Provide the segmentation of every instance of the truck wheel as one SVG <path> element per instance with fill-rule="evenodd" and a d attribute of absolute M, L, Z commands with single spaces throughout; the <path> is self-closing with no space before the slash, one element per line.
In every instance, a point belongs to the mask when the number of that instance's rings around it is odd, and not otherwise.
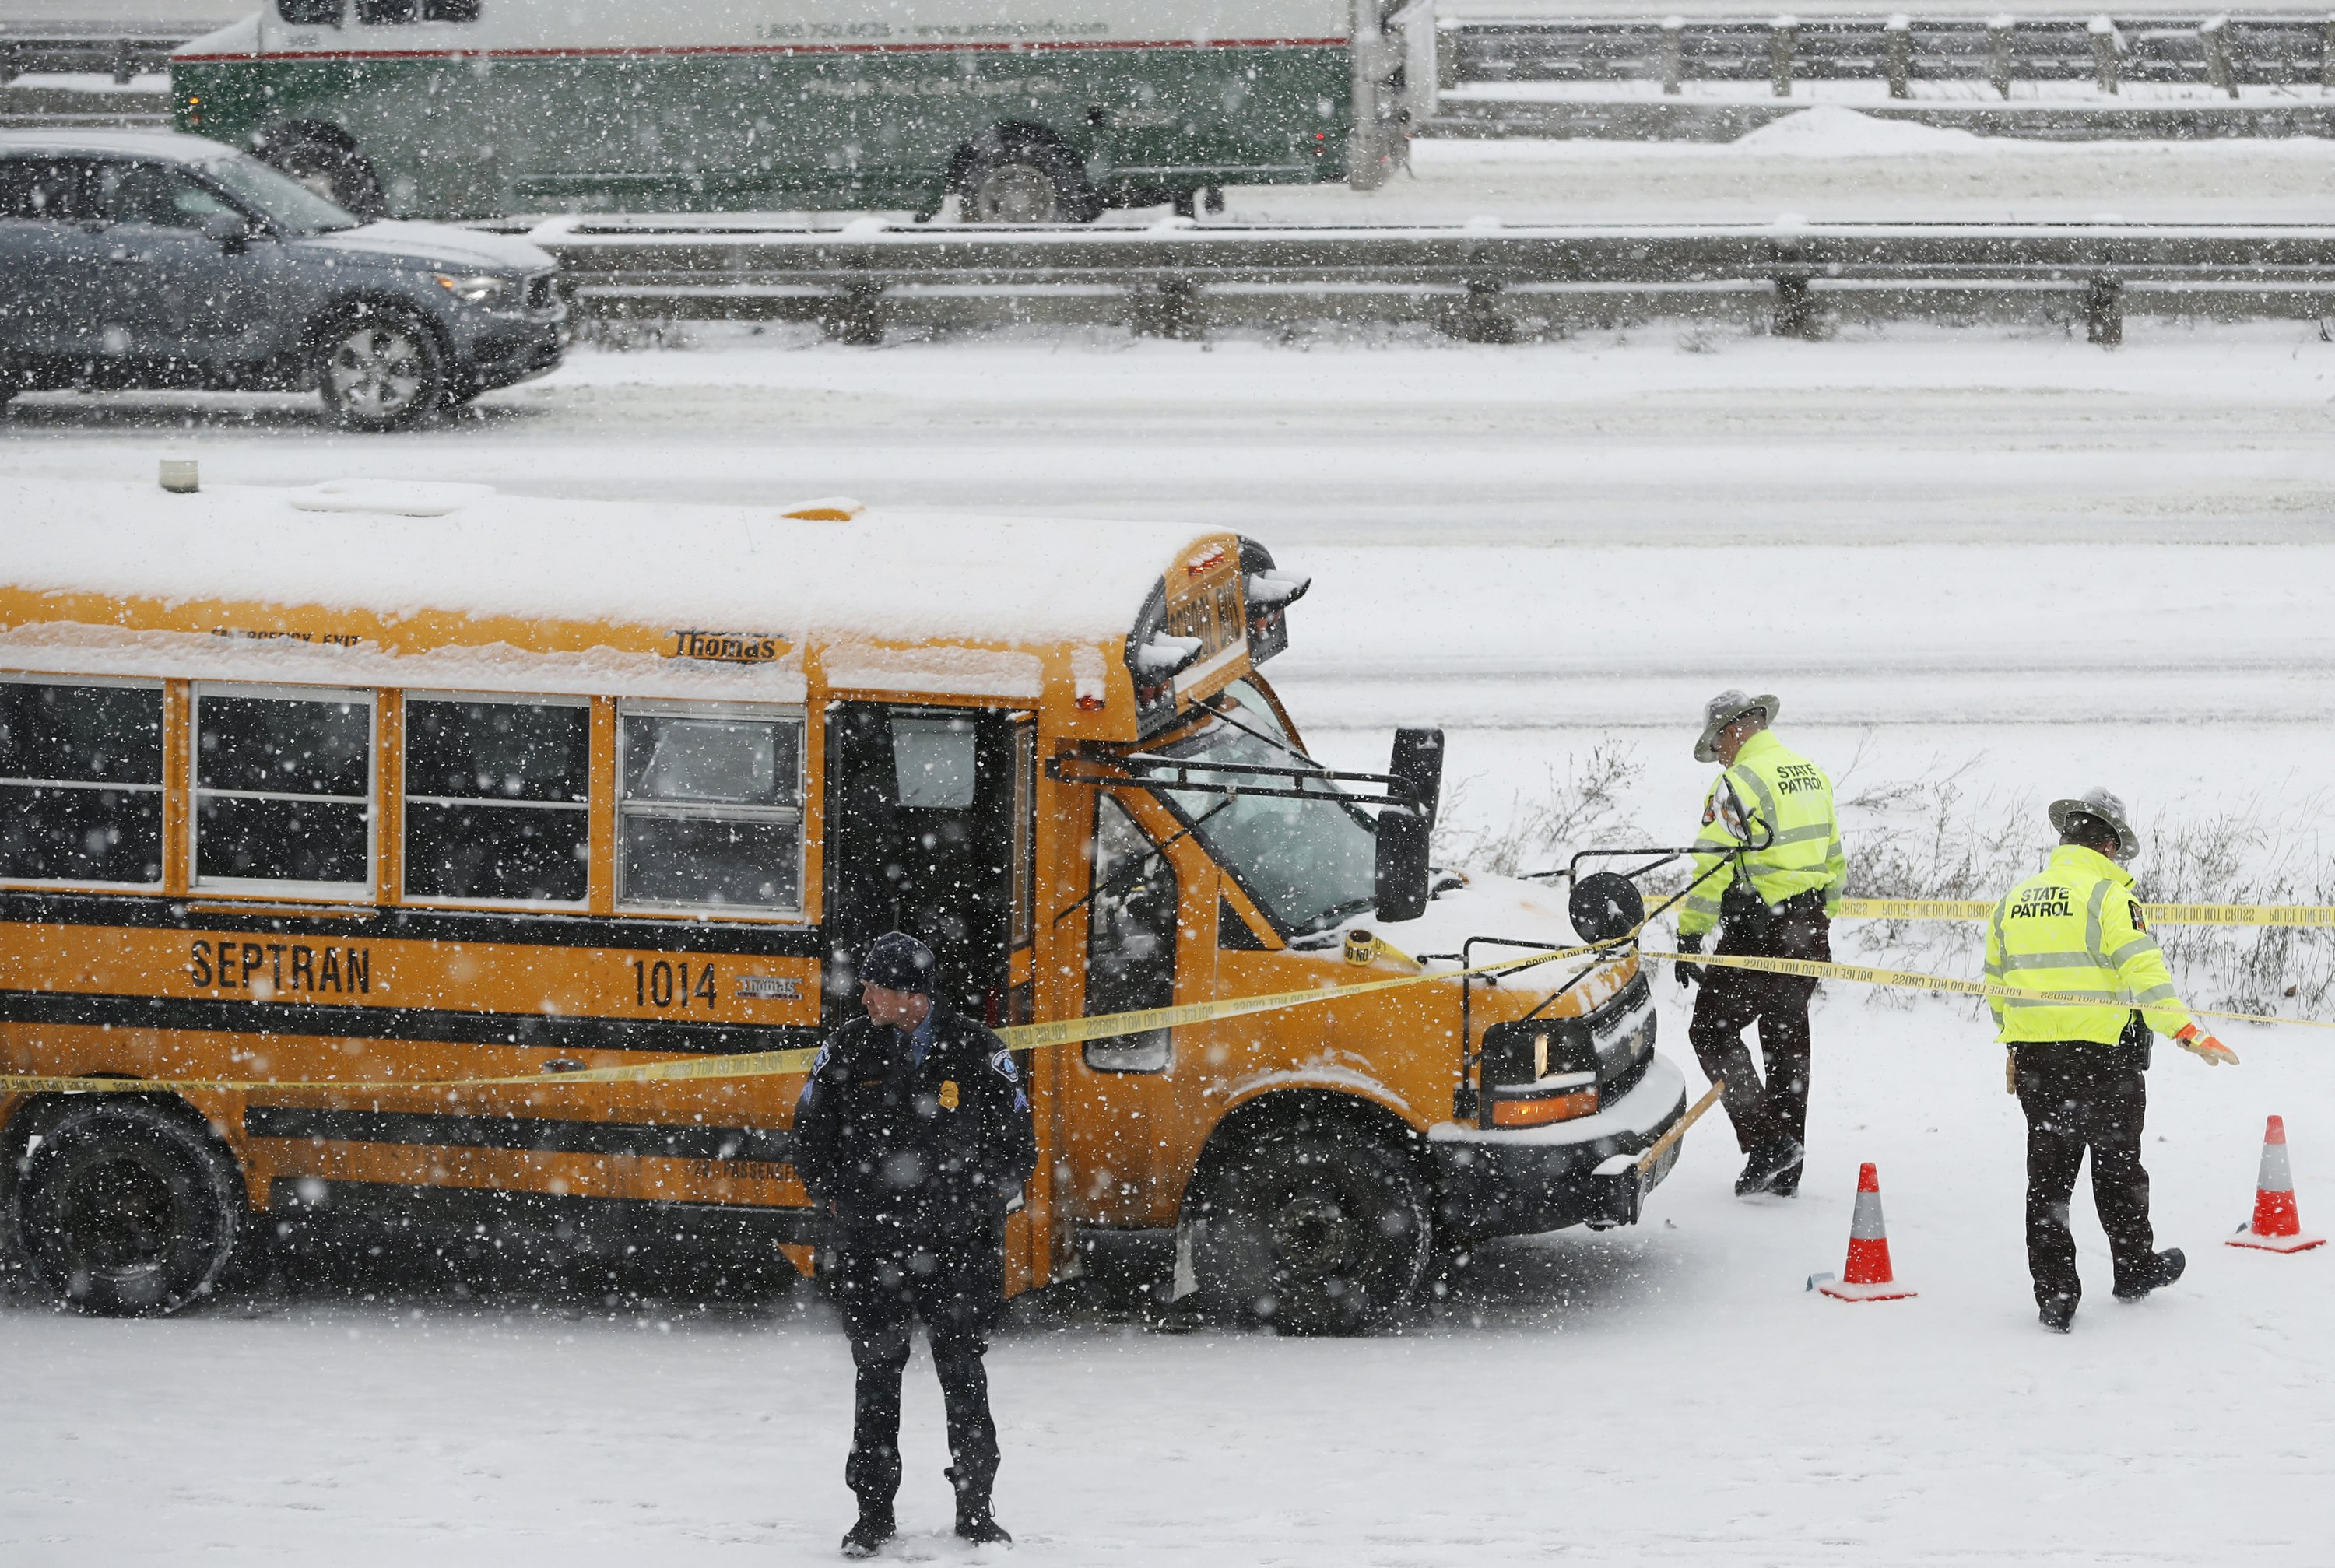
<path fill-rule="evenodd" d="M 74 1105 L 48 1129 L 28 1159 L 16 1188 L 15 1224 L 24 1255 L 36 1276 L 82 1312 L 110 1317 L 169 1313 L 209 1292 L 234 1248 L 245 1206 L 240 1179 L 229 1157 L 204 1130 L 151 1103 L 112 1098 Z"/>
<path fill-rule="evenodd" d="M 959 179 L 960 208 L 965 221 L 987 224 L 1090 223 L 1102 208 L 1076 161 L 1057 144 L 1033 136 L 993 136 L 975 150 Z"/>
<path fill-rule="evenodd" d="M 354 149 L 310 133 L 294 131 L 266 139 L 257 150 L 262 160 L 361 219 L 370 221 L 386 218 L 389 212 L 380 179 L 368 160 Z"/>
<path fill-rule="evenodd" d="M 1368 1135 L 1318 1124 L 1266 1135 L 1218 1161 L 1207 1183 L 1194 1252 L 1195 1273 L 1205 1300 L 1218 1310 L 1300 1334 L 1359 1333 L 1407 1303 L 1421 1282 L 1429 1259 L 1430 1207 L 1426 1184 L 1403 1153 Z"/>
<path fill-rule="evenodd" d="M 421 319 L 393 307 L 364 306 L 335 318 L 316 334 L 315 377 L 326 410 L 341 425 L 353 430 L 378 431 L 402 428 L 419 421 L 442 405 L 451 382 L 436 334 Z"/>

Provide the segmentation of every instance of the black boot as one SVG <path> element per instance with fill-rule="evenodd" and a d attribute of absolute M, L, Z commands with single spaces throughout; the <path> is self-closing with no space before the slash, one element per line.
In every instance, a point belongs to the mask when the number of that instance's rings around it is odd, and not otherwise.
<path fill-rule="evenodd" d="M 1805 1152 L 1797 1142 L 1788 1141 L 1781 1144 L 1758 1146 L 1752 1150 L 1743 1171 L 1735 1183 L 1736 1195 L 1746 1196 L 1773 1190 L 1788 1174 L 1796 1190 L 1797 1172 Z"/>
<path fill-rule="evenodd" d="M 2118 1282 L 2114 1288 L 2114 1295 L 2121 1301 L 2138 1301 L 2156 1290 L 2173 1283 L 2180 1278 L 2185 1270 L 2185 1255 L 2181 1249 L 2175 1248 L 2155 1253 L 2151 1265 L 2138 1279 Z"/>
<path fill-rule="evenodd" d="M 975 1544 L 1011 1544 L 1013 1537 L 995 1520 L 992 1509 L 992 1479 L 969 1477 L 960 1480 L 958 1470 L 950 1467 L 945 1473 L 956 1493 L 955 1535 Z"/>
<path fill-rule="evenodd" d="M 2069 1332 L 2077 1304 L 2073 1297 L 2058 1295 L 2040 1300 L 2039 1303 L 2039 1318 L 2042 1326 L 2049 1331 L 2063 1334 Z"/>
<path fill-rule="evenodd" d="M 846 1558 L 863 1559 L 874 1556 L 882 1546 L 895 1536 L 896 1530 L 893 1507 L 887 1504 L 880 1505 L 863 1505 L 857 1523 L 842 1540 L 841 1552 Z"/>

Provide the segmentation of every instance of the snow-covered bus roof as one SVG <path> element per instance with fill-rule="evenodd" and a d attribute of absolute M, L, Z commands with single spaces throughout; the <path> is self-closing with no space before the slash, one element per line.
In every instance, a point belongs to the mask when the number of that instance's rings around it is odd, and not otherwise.
<path fill-rule="evenodd" d="M 1050 667 L 1076 670 L 1080 696 L 1101 694 L 1106 646 L 1124 640 L 1168 576 L 1240 550 L 1235 534 L 1188 525 L 990 518 L 828 503 L 758 507 L 548 499 L 498 494 L 488 486 L 356 479 L 297 489 L 219 486 L 181 495 L 139 484 L 18 480 L 0 486 L 0 511 L 13 519 L 0 560 L 0 668 L 55 667 L 29 650 L 106 647 L 110 673 L 264 678 L 263 660 L 283 679 L 545 686 L 554 661 L 576 666 L 552 688 L 801 699 L 806 646 L 823 650 L 828 684 L 1037 698 Z M 681 645 L 675 638 L 770 638 L 777 653 Z M 354 641 L 335 648 L 331 613 L 350 615 Z M 857 658 L 876 674 L 846 680 L 838 664 Z"/>

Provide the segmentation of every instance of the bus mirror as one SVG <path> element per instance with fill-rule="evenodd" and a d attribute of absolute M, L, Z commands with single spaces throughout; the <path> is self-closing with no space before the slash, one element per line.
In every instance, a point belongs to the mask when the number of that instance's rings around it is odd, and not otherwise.
<path fill-rule="evenodd" d="M 1381 924 L 1396 924 L 1417 919 L 1426 911 L 1429 897 L 1429 827 L 1426 818 L 1413 809 L 1399 806 L 1383 808 L 1379 815 L 1376 839 L 1375 889 L 1376 917 Z"/>
<path fill-rule="evenodd" d="M 1140 675 L 1152 681 L 1164 682 L 1197 663 L 1204 646 L 1200 638 L 1172 635 L 1163 632 L 1157 632 L 1133 650 L 1130 662 Z"/>
<path fill-rule="evenodd" d="M 1375 887 L 1377 919 L 1389 924 L 1416 919 L 1424 912 L 1429 900 L 1431 830 L 1439 799 L 1445 737 L 1439 729 L 1398 729 L 1390 766 L 1390 794 L 1411 804 L 1387 807 L 1379 814 Z"/>
<path fill-rule="evenodd" d="M 1445 744 L 1443 731 L 1430 728 L 1402 728 L 1396 731 L 1389 772 L 1400 789 L 1418 808 L 1427 826 L 1431 828 L 1439 810 Z"/>
<path fill-rule="evenodd" d="M 1643 898 L 1637 886 L 1623 876 L 1612 872 L 1596 872 L 1575 881 L 1568 901 L 1568 913 L 1576 934 L 1584 942 L 1599 944 L 1633 934 L 1644 921 Z"/>

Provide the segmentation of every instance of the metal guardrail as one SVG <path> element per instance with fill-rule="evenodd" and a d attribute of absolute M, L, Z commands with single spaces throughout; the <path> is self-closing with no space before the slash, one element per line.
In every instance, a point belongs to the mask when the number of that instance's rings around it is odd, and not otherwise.
<path fill-rule="evenodd" d="M 1298 315 L 1343 316 L 1367 298 L 1371 315 L 1428 320 L 1472 340 L 1512 341 L 1533 302 L 1600 292 L 1652 295 L 1764 290 L 1772 294 L 1772 328 L 1781 334 L 1821 335 L 1829 295 L 1862 295 L 1861 309 L 1925 315 L 1939 295 L 2063 294 L 2078 304 L 2091 342 L 2120 342 L 2127 292 L 2217 294 L 2235 314 L 2312 314 L 2335 304 L 2335 226 L 1832 223 L 1798 226 L 1592 226 L 1266 229 L 1166 224 L 1147 229 L 892 227 L 870 219 L 827 229 L 695 223 L 682 227 L 560 218 L 528 227 L 510 224 L 559 257 L 571 300 L 585 316 L 720 317 L 816 320 L 847 341 L 879 342 L 888 325 L 946 297 L 1037 305 L 1051 296 L 1100 301 L 1139 332 L 1197 336 L 1224 305 L 1264 297 Z"/>
<path fill-rule="evenodd" d="M 2249 84 L 2335 88 L 2335 16 L 2320 14 L 2203 15 L 2191 22 L 2167 16 L 1812 17 L 1446 23 L 1439 35 L 1439 84 L 1581 82 L 1754 82 L 1786 87 L 1794 80 L 1885 80 L 1894 97 L 1908 97 L 1911 82 L 1984 82 L 2006 98 L 2011 82 L 2088 82 L 2110 92 L 2125 82 L 2198 83 L 2226 91 Z"/>
<path fill-rule="evenodd" d="M 116 83 L 127 84 L 138 74 L 167 71 L 170 52 L 194 35 L 187 28 L 160 24 L 98 22 L 82 25 L 0 23 L 0 85 L 25 73 L 94 73 L 110 75 Z"/>

